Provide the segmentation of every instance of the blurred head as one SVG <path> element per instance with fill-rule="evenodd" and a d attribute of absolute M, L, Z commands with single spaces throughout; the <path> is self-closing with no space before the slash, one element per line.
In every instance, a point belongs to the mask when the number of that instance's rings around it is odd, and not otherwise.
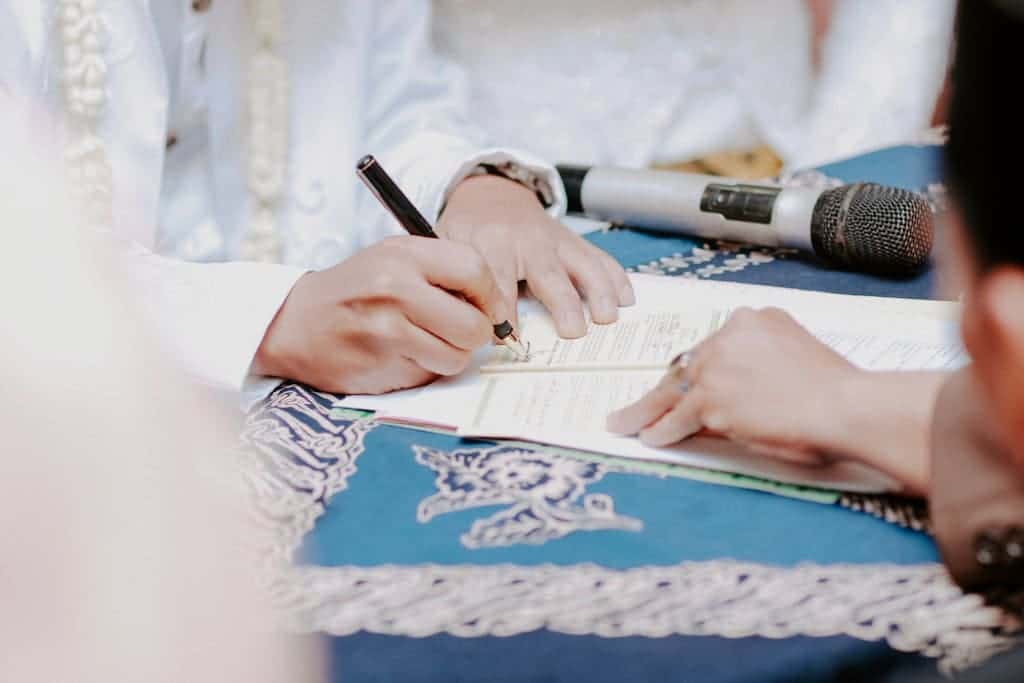
<path fill-rule="evenodd" d="M 0 319 L 0 530 L 0 681 L 74 681 L 84 683 L 143 680 L 155 683 L 270 683 L 319 680 L 316 644 L 285 639 L 272 631 L 274 615 L 256 571 L 256 530 L 237 519 L 243 503 L 228 484 L 242 478 L 229 470 L 238 438 L 216 404 L 178 376 L 139 325 L 111 253 L 75 221 L 53 137 L 38 137 L 24 127 L 27 121 L 45 127 L 48 113 L 0 91 L 0 222 L 5 244 L 0 254 L 0 291 L 4 292 L 4 312 Z"/>
<path fill-rule="evenodd" d="M 950 137 L 946 152 L 946 172 L 953 201 L 953 260 L 964 287 L 963 338 L 974 361 L 973 371 L 1009 446 L 1024 468 L 1024 202 L 1024 187 L 1017 184 L 1024 179 L 1024 150 L 1024 119 L 1020 112 L 1017 71 L 1024 42 L 1024 0 L 962 0 L 958 9 L 956 54 L 953 69 L 953 96 L 950 112 Z"/>

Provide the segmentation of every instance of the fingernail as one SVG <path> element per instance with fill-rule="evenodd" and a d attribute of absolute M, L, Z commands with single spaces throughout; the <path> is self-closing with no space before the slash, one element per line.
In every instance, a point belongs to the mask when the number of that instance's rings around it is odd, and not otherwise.
<path fill-rule="evenodd" d="M 561 336 L 572 338 L 582 337 L 586 332 L 586 323 L 581 313 L 573 311 L 562 315 L 560 319 Z"/>
<path fill-rule="evenodd" d="M 704 419 L 703 423 L 704 427 L 712 431 L 724 433 L 729 430 L 729 422 L 725 415 L 720 413 L 709 413 Z"/>
<path fill-rule="evenodd" d="M 640 441 L 645 445 L 652 447 L 659 447 L 665 445 L 659 441 L 657 433 L 652 430 L 644 430 L 640 432 L 639 437 Z"/>
<path fill-rule="evenodd" d="M 626 284 L 619 292 L 620 306 L 631 306 L 635 304 L 635 295 L 630 284 Z"/>
<path fill-rule="evenodd" d="M 598 323 L 608 323 L 615 322 L 618 317 L 618 307 L 616 303 L 609 299 L 600 299 L 594 302 L 591 310 L 594 321 Z"/>

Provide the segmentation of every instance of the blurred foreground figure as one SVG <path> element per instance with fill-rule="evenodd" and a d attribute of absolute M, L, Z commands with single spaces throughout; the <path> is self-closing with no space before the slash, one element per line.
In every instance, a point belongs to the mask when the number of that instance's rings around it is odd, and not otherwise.
<path fill-rule="evenodd" d="M 216 472 L 227 469 L 232 437 L 221 428 L 216 411 L 166 368 L 123 302 L 105 256 L 65 210 L 60 174 L 41 141 L 24 134 L 36 112 L 23 111 L 0 89 L 0 151 L 0 222 L 5 240 L 0 267 L 4 314 L 0 318 L 0 425 L 0 680 L 14 682 L 211 682 L 268 683 L 318 680 L 319 658 L 310 644 L 287 643 L 274 632 L 246 551 L 247 531 L 239 520 L 240 500 Z"/>

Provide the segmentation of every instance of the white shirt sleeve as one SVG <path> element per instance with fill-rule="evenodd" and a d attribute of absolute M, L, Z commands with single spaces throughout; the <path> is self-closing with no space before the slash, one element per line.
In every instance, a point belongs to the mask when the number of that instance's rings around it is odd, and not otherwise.
<path fill-rule="evenodd" d="M 119 246 L 119 253 L 130 281 L 141 300 L 139 309 L 156 332 L 164 347 L 194 379 L 222 390 L 241 391 L 247 382 L 251 364 L 267 328 L 304 269 L 281 265 L 256 263 L 194 263 L 161 257 L 137 245 Z"/>
<path fill-rule="evenodd" d="M 467 80 L 460 69 L 434 52 L 430 40 L 431 3 L 427 0 L 380 0 L 375 4 L 374 36 L 368 45 L 386 45 L 385 58 L 371 56 L 367 104 L 364 122 L 366 151 L 374 153 L 428 220 L 436 221 L 451 191 L 480 165 L 511 165 L 536 176 L 532 182 L 545 184 L 550 188 L 552 201 L 548 209 L 554 216 L 563 213 L 566 205 L 564 190 L 557 173 L 551 165 L 526 152 L 492 146 L 481 128 L 469 122 L 467 115 Z M 369 193 L 361 193 L 357 209 L 360 220 L 373 222 L 373 235 L 382 236 L 401 233 L 400 229 Z"/>

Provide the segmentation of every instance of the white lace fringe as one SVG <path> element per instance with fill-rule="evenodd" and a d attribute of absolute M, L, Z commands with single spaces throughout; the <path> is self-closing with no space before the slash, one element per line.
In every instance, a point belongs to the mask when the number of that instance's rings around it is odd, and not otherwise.
<path fill-rule="evenodd" d="M 739 637 L 847 636 L 868 641 L 884 641 L 895 649 L 937 658 L 942 671 L 958 672 L 1020 643 L 1020 624 L 1004 611 L 985 605 L 981 597 L 961 592 L 940 564 L 801 565 L 785 568 L 727 559 L 617 570 L 595 565 L 449 565 L 304 567 L 293 565 L 294 553 L 325 510 L 327 500 L 346 489 L 374 423 L 364 420 L 340 424 L 329 417 L 330 398 L 293 385 L 278 391 L 247 422 L 242 458 L 265 535 L 261 545 L 273 590 L 293 629 L 347 635 L 360 631 L 417 638 L 443 633 L 464 637 L 509 636 L 540 629 L 569 634 L 594 634 L 602 637 L 696 635 Z"/>

